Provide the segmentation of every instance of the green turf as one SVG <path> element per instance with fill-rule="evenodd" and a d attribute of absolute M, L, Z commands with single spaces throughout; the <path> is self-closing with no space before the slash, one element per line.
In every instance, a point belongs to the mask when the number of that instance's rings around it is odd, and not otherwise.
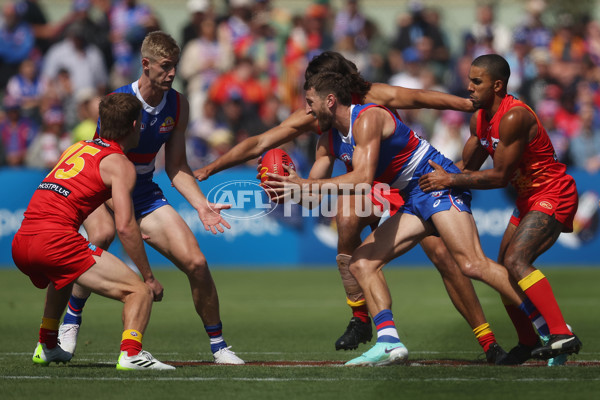
<path fill-rule="evenodd" d="M 205 365 L 181 367 L 171 372 L 119 372 L 114 369 L 121 332 L 121 303 L 94 296 L 87 302 L 77 355 L 68 366 L 39 367 L 30 362 L 37 336 L 45 293 L 33 287 L 25 276 L 13 269 L 0 269 L 0 399 L 60 399 L 86 397 L 92 399 L 122 399 L 126 398 L 173 399 L 213 398 L 220 399 L 466 399 L 592 399 L 600 394 L 600 367 L 575 365 L 557 368 L 532 366 L 510 367 L 489 366 L 483 363 L 463 366 L 398 366 L 377 368 L 250 366 L 225 366 Z M 339 360 L 340 364 L 368 349 L 364 344 L 354 352 L 335 352 L 333 343 L 345 328 L 350 316 L 336 268 L 326 269 L 270 270 L 258 271 L 214 269 L 213 274 L 219 291 L 225 338 L 237 354 L 249 361 Z M 411 360 L 453 359 L 458 360 L 478 360 L 483 355 L 467 324 L 452 307 L 437 272 L 426 268 L 393 268 L 386 271 L 394 302 L 393 310 L 401 338 L 409 349 Z M 155 274 L 165 287 L 165 299 L 153 308 L 152 318 L 144 339 L 144 347 L 162 361 L 211 361 L 207 337 L 194 311 L 188 285 L 182 273 L 172 269 L 158 269 Z M 598 342 L 600 268 L 582 268 L 545 269 L 566 317 L 584 343 L 582 352 L 572 359 L 578 361 L 596 361 L 600 359 L 600 346 Z M 497 295 L 486 286 L 475 284 L 481 303 L 500 343 L 507 349 L 516 343 L 516 337 Z"/>

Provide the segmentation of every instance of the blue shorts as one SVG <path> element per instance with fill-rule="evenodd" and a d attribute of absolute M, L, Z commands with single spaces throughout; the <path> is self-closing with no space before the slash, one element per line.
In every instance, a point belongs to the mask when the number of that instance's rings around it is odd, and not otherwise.
<path fill-rule="evenodd" d="M 152 179 L 152 174 L 147 174 L 150 176 L 138 175 L 137 180 L 132 196 L 136 219 L 138 219 L 161 207 L 169 204 L 161 189 Z"/>
<path fill-rule="evenodd" d="M 438 212 L 446 211 L 452 208 L 470 213 L 471 194 L 469 190 L 451 189 L 444 189 L 444 190 L 426 193 L 420 190 L 412 192 L 406 200 L 405 204 L 400 208 L 399 212 L 401 212 L 415 215 L 426 221 L 430 219 L 432 215 Z"/>
<path fill-rule="evenodd" d="M 472 196 L 470 190 L 457 188 L 445 189 L 428 193 L 423 192 L 418 183 L 418 179 L 416 179 L 401 192 L 406 203 L 400 208 L 399 212 L 403 212 L 415 215 L 427 221 L 437 212 L 444 211 L 454 208 L 460 211 L 471 213 L 470 205 Z M 451 173 L 460 173 L 459 169 L 449 161 L 442 164 L 442 161 L 434 160 L 443 166 L 445 170 Z M 427 173 L 433 171 L 433 167 L 427 166 L 426 170 L 422 173 Z"/>

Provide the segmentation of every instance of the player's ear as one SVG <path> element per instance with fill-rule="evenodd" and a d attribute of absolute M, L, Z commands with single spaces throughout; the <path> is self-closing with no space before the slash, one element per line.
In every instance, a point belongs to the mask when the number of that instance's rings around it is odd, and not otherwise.
<path fill-rule="evenodd" d="M 336 98 L 334 94 L 328 94 L 326 98 L 326 104 L 329 108 L 333 106 L 336 102 Z"/>
<path fill-rule="evenodd" d="M 149 70 L 150 66 L 150 59 L 146 57 L 143 57 L 141 61 L 142 62 L 142 66 L 144 71 Z"/>
<path fill-rule="evenodd" d="M 506 89 L 505 85 L 503 81 L 498 79 L 499 80 L 495 80 L 494 85 L 494 90 L 496 93 L 500 92 L 504 89 Z"/>

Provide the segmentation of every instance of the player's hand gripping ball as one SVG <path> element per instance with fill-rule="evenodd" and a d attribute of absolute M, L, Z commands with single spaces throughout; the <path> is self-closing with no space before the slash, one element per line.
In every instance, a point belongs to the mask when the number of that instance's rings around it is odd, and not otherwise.
<path fill-rule="evenodd" d="M 277 174 L 283 176 L 289 176 L 289 173 L 284 169 L 283 165 L 286 165 L 296 171 L 296 167 L 288 153 L 281 149 L 276 148 L 267 151 L 263 156 L 261 162 L 260 176 L 261 184 L 270 179 L 266 174 L 268 173 Z M 276 193 L 268 190 L 268 187 L 264 187 L 271 198 L 276 197 Z"/>

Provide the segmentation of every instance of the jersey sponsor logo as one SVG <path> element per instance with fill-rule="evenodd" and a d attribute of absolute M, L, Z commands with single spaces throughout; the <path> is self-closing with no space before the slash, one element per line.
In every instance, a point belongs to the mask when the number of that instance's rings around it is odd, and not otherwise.
<path fill-rule="evenodd" d="M 486 148 L 488 147 L 489 143 L 487 139 L 485 138 L 481 138 L 480 141 L 481 145 Z"/>
<path fill-rule="evenodd" d="M 46 182 L 41 182 L 37 189 L 44 190 L 48 190 L 53 191 L 65 197 L 67 197 L 70 195 L 71 191 L 58 184 L 54 183 Z"/>
<path fill-rule="evenodd" d="M 158 118 L 156 117 L 150 122 L 150 126 L 152 126 L 157 122 Z"/>
<path fill-rule="evenodd" d="M 539 204 L 542 207 L 550 210 L 553 209 L 553 205 L 550 203 L 546 201 L 540 201 Z"/>
<path fill-rule="evenodd" d="M 160 133 L 167 133 L 173 130 L 175 125 L 175 121 L 172 117 L 168 116 L 169 117 L 166 117 L 164 121 L 160 127 L 159 130 Z"/>
<path fill-rule="evenodd" d="M 435 208 L 439 206 L 441 201 L 440 199 L 439 199 L 435 201 L 433 205 L 433 208 Z"/>
<path fill-rule="evenodd" d="M 346 164 L 351 164 L 352 160 L 351 156 L 347 153 L 342 153 L 339 158 Z"/>
<path fill-rule="evenodd" d="M 432 192 L 431 195 L 432 197 L 437 198 L 441 196 L 442 195 L 442 191 L 434 191 L 436 192 Z"/>

